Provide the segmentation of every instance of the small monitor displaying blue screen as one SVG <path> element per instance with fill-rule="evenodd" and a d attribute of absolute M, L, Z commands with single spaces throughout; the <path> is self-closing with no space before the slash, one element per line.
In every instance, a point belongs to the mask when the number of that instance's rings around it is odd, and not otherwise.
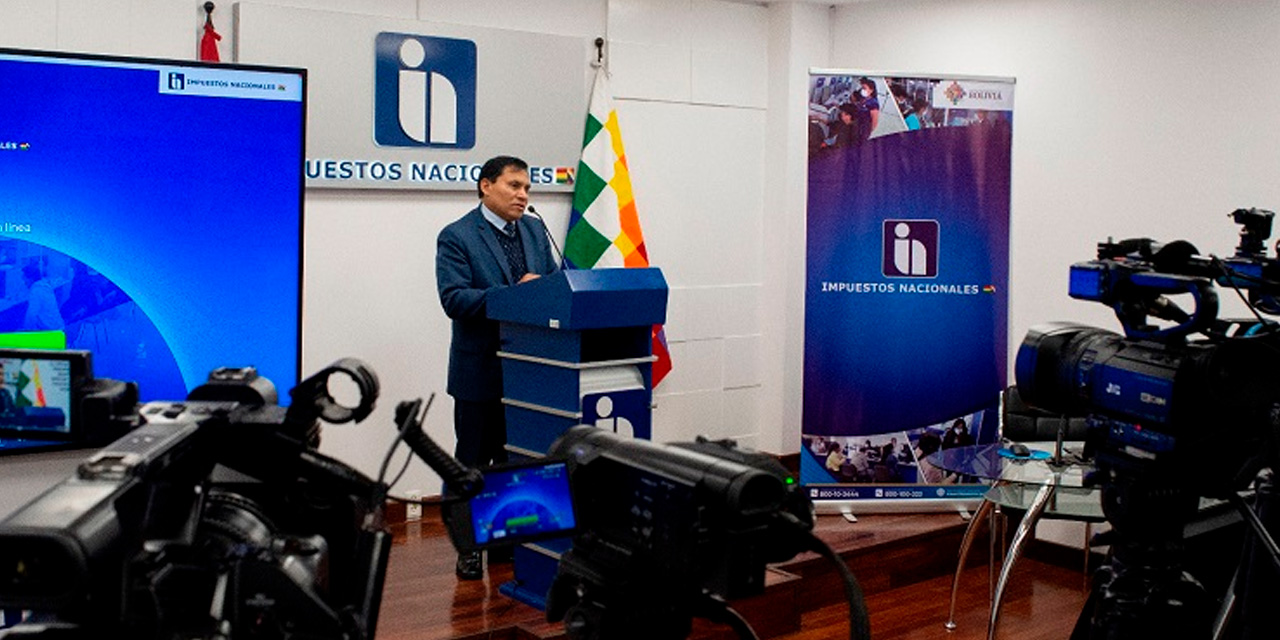
<path fill-rule="evenodd" d="M 0 358 L 0 428 L 33 439 L 54 439 L 71 433 L 71 393 L 73 382 L 71 363 L 66 360 Z"/>
<path fill-rule="evenodd" d="M 506 539 L 515 539 L 519 541 L 570 532 L 577 526 L 570 489 L 568 468 L 564 461 L 530 466 L 487 470 L 484 474 L 484 491 L 470 500 L 473 530 L 476 544 L 481 545 Z"/>
<path fill-rule="evenodd" d="M 1070 267 L 1069 278 L 1069 294 L 1072 298 L 1087 300 L 1100 300 L 1104 294 L 1104 279 L 1105 273 L 1101 267 L 1094 265 L 1085 265 L 1077 264 Z"/>
<path fill-rule="evenodd" d="M 96 377 L 138 382 L 142 400 L 182 399 L 215 368 L 253 366 L 276 385 L 283 401 L 298 379 L 300 356 L 301 250 L 305 117 L 305 70 L 0 50 L 0 347 L 39 345 L 91 351 Z"/>

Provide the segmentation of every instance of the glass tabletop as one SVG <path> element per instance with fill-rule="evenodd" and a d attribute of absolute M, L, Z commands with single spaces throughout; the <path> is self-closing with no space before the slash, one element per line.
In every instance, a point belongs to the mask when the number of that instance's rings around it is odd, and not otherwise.
<path fill-rule="evenodd" d="M 1051 517 L 1055 519 L 1074 520 L 1090 522 L 1100 522 L 1105 520 L 1101 502 L 1101 493 L 1096 488 L 1058 487 L 1051 496 L 1044 510 L 1044 517 Z M 1028 510 L 1033 503 L 1039 487 L 1026 484 L 1011 483 L 998 485 L 991 488 L 983 498 L 1003 507 L 1018 510 Z"/>
<path fill-rule="evenodd" d="M 1080 462 L 1073 456 L 1065 456 L 1064 464 L 1054 464 L 1051 459 L 1020 459 L 1002 456 L 999 452 L 1003 445 L 994 444 L 964 446 L 941 450 L 926 457 L 927 462 L 948 472 L 990 480 L 1030 485 L 1042 485 L 1052 480 L 1060 487 L 1079 488 L 1084 486 L 1084 476 L 1093 469 L 1092 465 Z M 1029 446 L 1034 450 L 1052 450 L 1052 444 L 1047 447 Z"/>

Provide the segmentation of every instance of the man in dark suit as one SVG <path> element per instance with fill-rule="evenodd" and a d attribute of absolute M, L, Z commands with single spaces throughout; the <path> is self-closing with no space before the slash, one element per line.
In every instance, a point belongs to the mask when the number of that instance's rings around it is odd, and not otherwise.
<path fill-rule="evenodd" d="M 480 205 L 443 229 L 438 236 L 436 271 L 440 301 L 452 324 L 447 391 L 454 398 L 455 456 L 465 465 L 475 467 L 506 461 L 506 426 L 503 406 L 498 323 L 487 318 L 485 301 L 489 293 L 503 287 L 515 286 L 554 271 L 559 267 L 552 256 L 547 233 L 541 221 L 523 215 L 528 203 L 530 180 L 527 163 L 517 158 L 501 155 L 486 161 L 481 170 L 478 182 Z M 479 579 L 483 573 L 479 554 L 461 554 L 458 561 L 457 574 L 464 579 Z"/>

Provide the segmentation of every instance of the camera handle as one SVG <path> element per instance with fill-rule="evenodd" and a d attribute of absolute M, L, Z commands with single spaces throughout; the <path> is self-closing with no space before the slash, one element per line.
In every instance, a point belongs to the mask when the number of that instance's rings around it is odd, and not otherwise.
<path fill-rule="evenodd" d="M 1217 317 L 1219 305 L 1218 297 L 1210 281 L 1204 278 L 1151 272 L 1138 272 L 1130 275 L 1128 283 L 1134 291 L 1150 295 L 1142 296 L 1136 300 L 1127 295 L 1121 295 L 1111 304 L 1128 337 L 1137 339 L 1160 340 L 1182 337 L 1208 329 Z M 1189 315 L 1168 299 L 1163 294 L 1190 294 L 1196 304 Z M 1177 321 L 1176 325 L 1162 329 L 1147 324 L 1146 320 L 1149 315 Z"/>
<path fill-rule="evenodd" d="M 483 475 L 477 469 L 466 467 L 438 446 L 422 429 L 423 414 L 422 409 L 423 402 L 420 398 L 412 401 L 401 402 L 396 409 L 396 422 L 400 432 L 400 436 L 414 453 L 442 478 L 450 496 L 459 500 L 465 500 L 479 494 L 483 489 Z"/>

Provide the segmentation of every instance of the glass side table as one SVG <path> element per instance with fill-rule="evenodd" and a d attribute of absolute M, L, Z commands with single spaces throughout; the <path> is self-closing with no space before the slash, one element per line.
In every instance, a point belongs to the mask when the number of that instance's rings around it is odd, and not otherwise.
<path fill-rule="evenodd" d="M 945 625 L 948 630 L 955 630 L 954 615 L 959 578 L 981 521 L 986 518 L 993 533 L 999 507 L 1025 511 L 1004 558 L 991 600 L 991 608 L 988 625 L 988 640 L 994 640 L 1002 599 L 1013 566 L 1023 553 L 1036 524 L 1043 517 L 1096 523 L 1104 521 L 1099 491 L 1084 486 L 1084 478 L 1094 467 L 1073 455 L 1064 455 L 1059 463 L 1050 458 L 1014 458 L 1001 455 L 999 443 L 958 447 L 936 452 L 925 459 L 931 464 L 950 473 L 981 478 L 993 482 L 978 510 L 970 520 L 962 540 L 956 572 L 953 578 L 949 618 Z M 992 554 L 994 558 L 994 535 Z"/>

